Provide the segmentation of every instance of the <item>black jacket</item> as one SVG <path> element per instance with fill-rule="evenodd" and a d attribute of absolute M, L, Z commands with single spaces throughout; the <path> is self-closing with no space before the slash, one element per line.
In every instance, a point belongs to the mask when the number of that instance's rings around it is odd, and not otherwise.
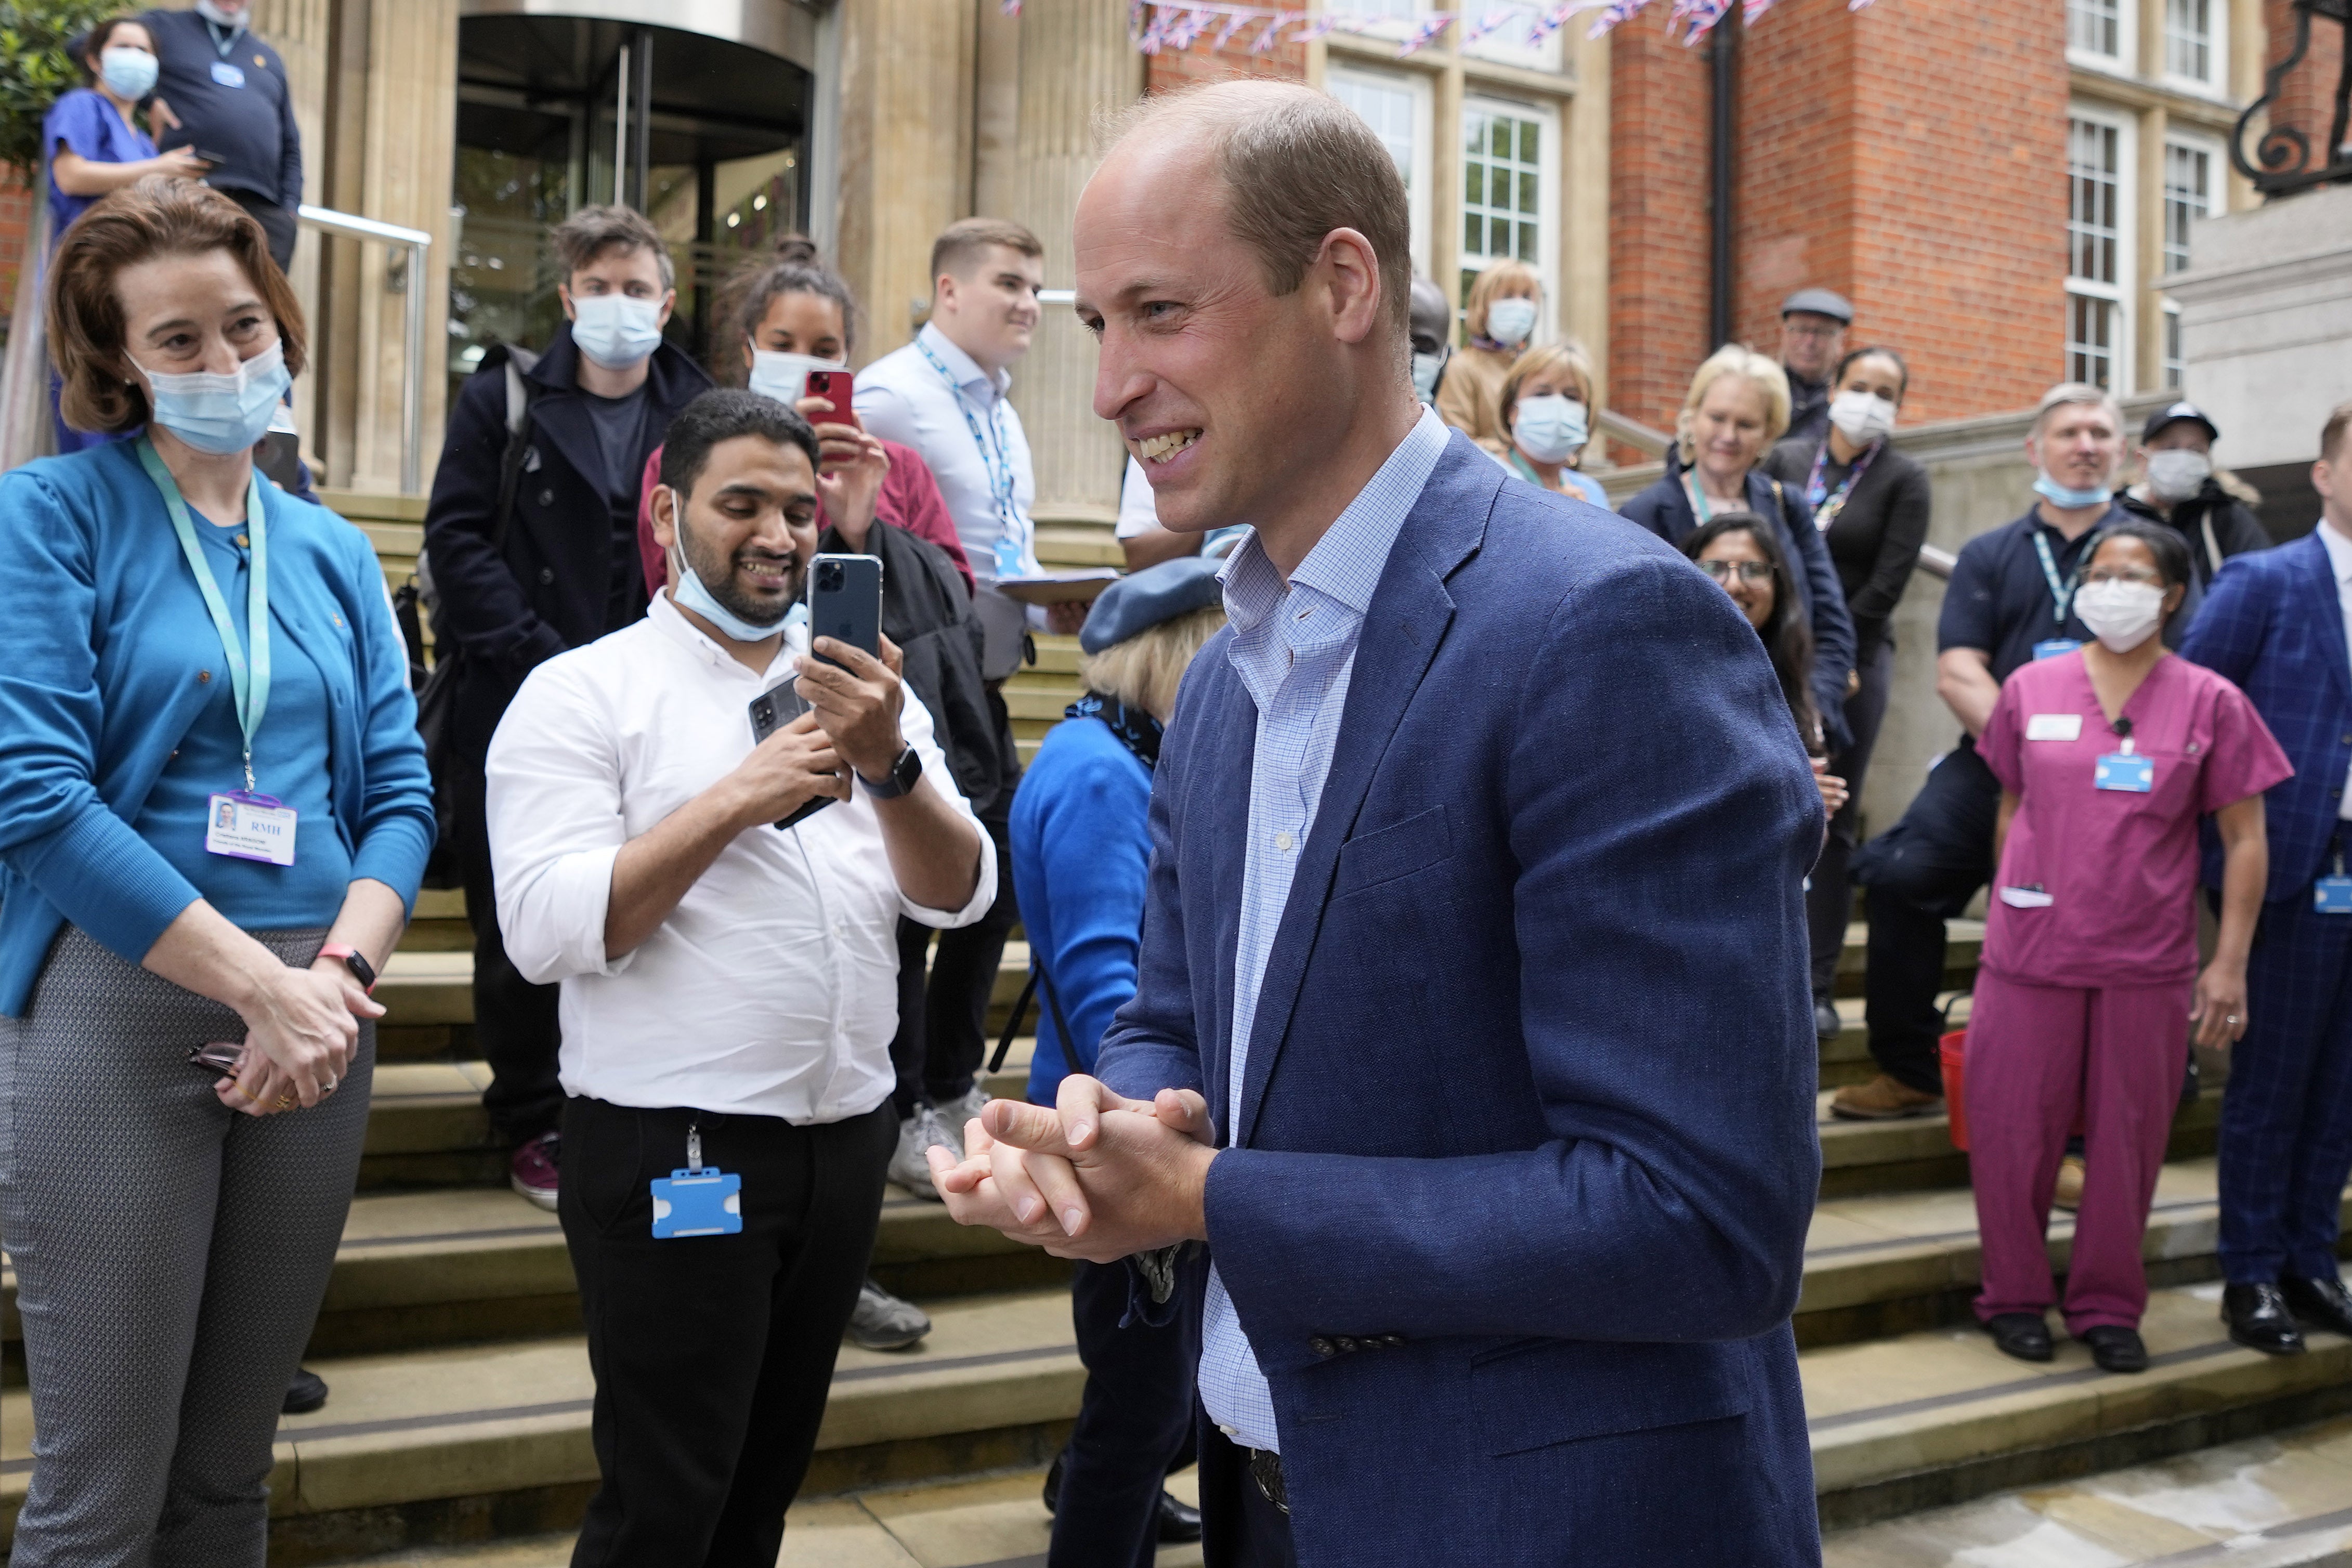
<path fill-rule="evenodd" d="M 2188 545 L 2199 587 L 2209 587 L 2221 560 L 2244 552 L 2272 548 L 2273 542 L 2250 509 L 2229 491 L 2218 479 L 2209 476 L 2195 495 L 2173 505 L 2169 516 L 2135 492 L 2127 491 L 2118 499 L 2124 509 L 2141 519 L 2165 524 L 2180 533 Z"/>
<path fill-rule="evenodd" d="M 1793 372 L 1788 372 L 1787 375 L 1791 399 L 1790 423 L 1782 438 L 1818 440 L 1825 438 L 1829 428 L 1828 413 L 1831 393 L 1827 381 L 1814 382 L 1806 380 Z"/>
<path fill-rule="evenodd" d="M 1874 458 L 1823 537 L 1844 593 L 1857 638 L 1857 663 L 1866 660 L 1887 634 L 1889 620 L 1904 595 L 1930 527 L 1931 483 L 1925 468 L 1902 451 L 1888 445 Z M 1790 437 L 1776 445 L 1761 467 L 1801 500 L 1814 459 L 1822 439 Z"/>
<path fill-rule="evenodd" d="M 882 632 L 903 654 L 903 683 L 928 710 L 959 789 L 976 815 L 984 816 L 1011 793 L 1021 773 L 1017 747 L 1001 703 L 992 700 L 982 674 L 983 633 L 963 579 L 944 550 L 878 518 L 869 530 L 864 552 L 883 561 Z M 851 552 L 836 529 L 828 527 L 817 542 L 821 553 Z"/>
<path fill-rule="evenodd" d="M 576 380 L 578 352 L 565 325 L 525 377 L 532 392 L 522 467 L 502 548 L 493 549 L 501 465 L 508 443 L 506 370 L 497 354 L 464 384 L 451 415 L 425 516 L 425 541 L 437 601 L 434 629 L 440 650 L 457 649 L 466 663 L 452 712 L 452 743 L 466 756 L 480 756 L 514 691 L 535 665 L 636 620 L 646 605 L 635 543 L 636 489 L 633 481 L 625 499 L 607 494 L 596 426 Z M 656 350 L 648 371 L 646 416 L 625 473 L 636 476 L 678 410 L 713 384 L 708 374 L 667 342 Z"/>

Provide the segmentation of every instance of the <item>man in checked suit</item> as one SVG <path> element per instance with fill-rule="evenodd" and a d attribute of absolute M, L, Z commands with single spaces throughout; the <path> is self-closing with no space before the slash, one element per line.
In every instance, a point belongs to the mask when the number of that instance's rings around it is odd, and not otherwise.
<path fill-rule="evenodd" d="M 1722 593 L 1664 543 L 1601 510 L 1519 483 L 1419 406 L 1408 374 L 1408 201 L 1391 157 L 1359 118 L 1311 89 L 1257 79 L 1160 96 L 1138 109 L 1081 198 L 1076 222 L 1077 313 L 1102 342 L 1095 403 L 1147 470 L 1163 527 L 1255 526 L 1222 575 L 1232 625 L 1192 662 L 1154 775 L 1151 869 L 1135 995 L 1106 1034 L 1096 1078 L 1066 1079 L 1057 1110 L 994 1102 L 969 1126 L 967 1161 L 932 1160 L 950 1212 L 1069 1257 L 1133 1258 L 1137 1313 L 1203 1312 L 1202 1498 L 1211 1565 L 1780 1567 L 1819 1561 L 1809 1449 L 1790 1323 L 1819 1167 L 1802 881 L 1823 832 L 1820 799 L 1759 644 Z M 1205 1296 L 1171 1301 L 1173 1249 L 1206 1241 Z"/>
<path fill-rule="evenodd" d="M 2219 1156 L 2223 1317 L 2237 1342 L 2278 1355 L 2304 1350 L 2298 1321 L 2352 1337 L 2352 1300 L 2338 1274 L 2336 1247 L 2341 1199 L 2352 1163 L 2352 888 L 2342 881 L 2352 850 L 2352 402 L 2328 416 L 2312 479 L 2323 501 L 2323 520 L 2309 537 L 2225 562 L 2179 651 L 2240 686 L 2294 763 L 2294 777 L 2267 792 L 2265 815 L 2270 852 L 2267 894 L 2249 963 L 2247 1031 L 2234 1049 L 2222 1110 Z M 2220 857 L 2209 833 L 2204 881 L 2220 887 Z"/>

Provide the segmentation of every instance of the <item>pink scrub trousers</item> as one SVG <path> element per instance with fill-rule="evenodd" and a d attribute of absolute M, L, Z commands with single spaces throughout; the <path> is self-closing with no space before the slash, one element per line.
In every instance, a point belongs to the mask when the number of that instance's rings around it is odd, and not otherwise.
<path fill-rule="evenodd" d="M 2058 1169 L 2078 1112 L 2084 1121 L 2086 1171 L 2063 1306 L 2066 1327 L 2076 1337 L 2095 1325 L 2137 1328 L 2148 1297 L 2141 1242 L 2185 1074 L 2193 983 L 2095 988 L 2028 984 L 1985 973 L 1979 977 L 1969 1020 L 1966 1082 L 1971 1167 L 1983 1258 L 1978 1317 L 2044 1310 L 2056 1298 L 2045 1232 Z"/>

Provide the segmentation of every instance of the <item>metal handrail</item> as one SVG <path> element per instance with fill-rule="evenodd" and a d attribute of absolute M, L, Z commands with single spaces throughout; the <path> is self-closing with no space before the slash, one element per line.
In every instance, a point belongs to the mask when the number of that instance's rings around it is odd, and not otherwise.
<path fill-rule="evenodd" d="M 405 249 L 407 264 L 400 285 L 405 298 L 401 488 L 404 494 L 415 495 L 422 491 L 421 461 L 424 428 L 424 363 L 426 317 L 424 281 L 432 237 L 425 232 L 306 204 L 298 208 L 299 221 L 324 233 Z"/>

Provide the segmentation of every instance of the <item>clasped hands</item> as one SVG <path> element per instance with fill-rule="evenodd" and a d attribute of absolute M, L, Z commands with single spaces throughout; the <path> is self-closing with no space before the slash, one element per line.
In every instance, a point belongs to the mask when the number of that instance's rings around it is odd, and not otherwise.
<path fill-rule="evenodd" d="M 1129 1100 L 1091 1077 L 1075 1074 L 1064 1079 L 1054 1109 L 994 1099 L 965 1128 L 967 1157 L 959 1163 L 941 1147 L 928 1152 L 934 1184 L 958 1224 L 990 1226 L 1055 1256 L 1105 1263 L 1191 1240 L 1206 1240 L 1205 1186 L 1209 1165 L 1218 1153 L 1206 1101 L 1193 1090 L 1162 1089 L 1153 1100 Z"/>

